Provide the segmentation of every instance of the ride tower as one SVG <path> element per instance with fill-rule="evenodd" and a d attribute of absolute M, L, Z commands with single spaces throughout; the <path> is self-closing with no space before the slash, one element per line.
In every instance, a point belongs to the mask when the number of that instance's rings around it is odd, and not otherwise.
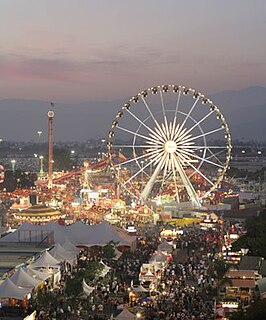
<path fill-rule="evenodd" d="M 53 110 L 49 110 L 48 113 L 48 188 L 50 189 L 52 188 L 53 178 L 53 161 L 54 163 L 53 156 L 53 124 L 54 112 Z M 52 102 L 51 105 L 52 109 L 54 106 L 54 105 Z"/>

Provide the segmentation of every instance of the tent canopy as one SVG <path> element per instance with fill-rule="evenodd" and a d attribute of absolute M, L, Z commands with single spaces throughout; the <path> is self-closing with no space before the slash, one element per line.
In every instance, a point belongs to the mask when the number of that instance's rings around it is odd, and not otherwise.
<path fill-rule="evenodd" d="M 141 285 L 140 284 L 137 288 L 133 288 L 133 291 L 136 292 L 141 293 L 148 292 L 148 290 Z"/>
<path fill-rule="evenodd" d="M 7 278 L 0 286 L 0 297 L 3 298 L 15 298 L 13 299 L 23 300 L 27 294 L 28 295 L 31 291 L 33 289 L 27 288 L 21 288 L 14 284 L 10 279 L 11 278 Z"/>
<path fill-rule="evenodd" d="M 76 255 L 80 252 L 80 249 L 79 249 L 71 242 L 69 240 L 65 239 L 64 242 L 61 243 L 61 246 L 66 250 L 69 252 L 70 252 Z"/>
<path fill-rule="evenodd" d="M 83 291 L 85 295 L 90 295 L 95 289 L 95 287 L 92 287 L 87 284 L 83 278 L 82 285 Z"/>
<path fill-rule="evenodd" d="M 123 309 L 123 310 L 119 315 L 114 318 L 114 319 L 125 320 L 135 320 L 136 318 L 136 316 L 132 313 L 127 310 L 128 309 Z"/>
<path fill-rule="evenodd" d="M 61 262 L 65 261 L 71 264 L 74 264 L 75 256 L 76 255 L 72 253 L 63 248 L 58 242 L 49 252 L 54 258 Z"/>
<path fill-rule="evenodd" d="M 49 272 L 35 270 L 28 266 L 26 270 L 26 271 L 29 275 L 35 279 L 39 279 L 43 281 L 44 281 L 51 277 L 53 274 Z"/>
<path fill-rule="evenodd" d="M 68 226 L 63 226 L 53 222 L 43 225 L 35 225 L 25 222 L 14 232 L 0 239 L 0 242 L 41 242 L 43 239 L 43 234 L 52 233 L 55 243 L 60 243 L 66 250 L 67 248 L 65 244 L 66 241 L 71 243 L 73 250 L 73 245 L 96 246 L 104 246 L 113 240 L 113 242 L 123 246 L 128 246 L 134 249 L 136 240 L 135 237 L 130 236 L 123 230 L 113 226 L 106 221 L 99 224 L 91 226 L 78 222 Z"/>
<path fill-rule="evenodd" d="M 28 288 L 32 289 L 39 285 L 42 281 L 43 280 L 38 280 L 30 276 L 24 269 L 20 268 L 10 277 L 10 280 L 16 285 L 20 287 Z"/>
<path fill-rule="evenodd" d="M 33 268 L 59 268 L 60 266 L 60 261 L 59 261 L 52 256 L 48 251 L 44 251 L 38 259 L 30 265 L 32 269 Z"/>
<path fill-rule="evenodd" d="M 163 241 L 160 245 L 159 243 L 158 249 L 161 251 L 166 251 L 170 253 L 173 251 L 173 246 L 166 241 Z"/>

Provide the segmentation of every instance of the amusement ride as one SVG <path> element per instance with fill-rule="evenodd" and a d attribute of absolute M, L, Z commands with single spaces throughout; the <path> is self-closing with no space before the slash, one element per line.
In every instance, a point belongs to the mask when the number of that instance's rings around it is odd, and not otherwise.
<path fill-rule="evenodd" d="M 201 207 L 205 198 L 209 197 L 218 188 L 224 177 L 231 157 L 231 137 L 228 125 L 220 109 L 210 99 L 200 92 L 188 87 L 177 85 L 158 85 L 142 91 L 134 96 L 119 109 L 113 121 L 109 132 L 108 147 L 109 158 L 112 169 L 120 186 L 124 193 L 143 203 L 154 200 L 159 201 L 164 199 L 175 202 L 181 206 L 185 204 L 194 207 Z"/>

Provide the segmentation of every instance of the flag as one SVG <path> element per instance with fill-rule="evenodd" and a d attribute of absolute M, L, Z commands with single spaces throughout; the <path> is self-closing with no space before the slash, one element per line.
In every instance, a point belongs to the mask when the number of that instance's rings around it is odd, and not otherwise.
<path fill-rule="evenodd" d="M 123 162 L 127 160 L 127 159 L 122 153 L 120 148 L 118 154 L 118 159 L 119 163 Z"/>

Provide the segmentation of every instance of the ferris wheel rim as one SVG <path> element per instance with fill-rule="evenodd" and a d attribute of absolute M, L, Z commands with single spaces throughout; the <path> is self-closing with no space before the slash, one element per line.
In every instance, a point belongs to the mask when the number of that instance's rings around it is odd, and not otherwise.
<path fill-rule="evenodd" d="M 118 112 L 112 123 L 111 131 L 110 129 L 109 133 L 108 148 L 110 163 L 112 167 L 114 167 L 113 158 L 112 154 L 114 130 L 113 130 L 118 122 L 118 119 L 123 117 L 123 110 L 129 110 L 133 104 L 138 102 L 140 97 L 145 105 L 145 99 L 149 93 L 159 92 L 160 94 L 161 102 L 163 96 L 163 92 L 167 92 L 170 89 L 172 89 L 174 93 L 178 93 L 177 104 L 175 110 L 167 110 L 162 102 L 162 111 L 159 112 L 165 116 L 167 112 L 175 112 L 175 115 L 182 111 L 178 110 L 180 98 L 182 93 L 187 95 L 191 94 L 195 95 L 196 102 L 193 104 L 196 105 L 199 100 L 209 105 L 213 113 L 215 113 L 221 122 L 221 128 L 217 128 L 219 130 L 223 129 L 225 134 L 226 144 L 223 148 L 226 153 L 225 158 L 225 162 L 222 167 L 219 175 L 214 185 L 199 199 L 201 200 L 207 196 L 213 191 L 215 190 L 222 180 L 228 167 L 231 156 L 231 135 L 225 118 L 218 107 L 208 98 L 200 92 L 188 87 L 177 85 L 159 85 L 143 90 L 136 95 L 131 98 L 128 102 L 124 104 Z M 153 118 L 156 125 L 156 120 L 153 113 L 148 109 L 150 108 L 146 106 L 149 112 L 149 116 L 146 118 Z M 135 141 L 137 135 L 131 132 L 134 137 L 134 145 L 130 146 L 135 152 Z M 207 147 L 205 143 L 204 153 L 205 152 L 204 158 L 205 160 L 206 150 L 211 149 L 214 147 Z M 192 112 L 193 108 L 186 115 L 185 122 Z M 201 137 L 199 134 L 198 137 L 188 140 L 195 140 Z M 126 190 L 132 195 L 135 194 L 130 190 Z M 195 126 L 200 126 L 196 122 L 195 120 Z M 190 128 L 190 132 L 194 128 Z M 214 152 L 212 156 L 215 156 Z M 139 125 L 140 127 L 143 123 Z M 201 164 L 203 161 L 201 159 Z M 195 169 L 193 175 L 196 171 Z"/>

